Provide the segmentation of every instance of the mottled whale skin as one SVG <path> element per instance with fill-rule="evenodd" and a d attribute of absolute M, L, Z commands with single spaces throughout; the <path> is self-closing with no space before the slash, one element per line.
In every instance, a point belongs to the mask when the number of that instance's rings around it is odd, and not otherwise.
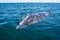
<path fill-rule="evenodd" d="M 19 25 L 15 28 L 17 29 L 24 28 L 28 26 L 29 25 L 36 23 L 41 19 L 47 16 L 48 16 L 49 12 L 40 12 L 38 13 L 34 13 L 36 14 L 27 15 L 20 23 L 19 21 Z"/>

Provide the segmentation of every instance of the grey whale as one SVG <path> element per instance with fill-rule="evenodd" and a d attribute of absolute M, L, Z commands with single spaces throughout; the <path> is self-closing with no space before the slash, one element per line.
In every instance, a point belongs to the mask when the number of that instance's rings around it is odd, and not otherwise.
<path fill-rule="evenodd" d="M 38 13 L 33 14 L 29 15 L 27 15 L 20 23 L 19 21 L 19 25 L 15 28 L 17 29 L 24 28 L 28 26 L 29 25 L 36 23 L 41 19 L 49 15 L 49 12 L 40 12 Z"/>

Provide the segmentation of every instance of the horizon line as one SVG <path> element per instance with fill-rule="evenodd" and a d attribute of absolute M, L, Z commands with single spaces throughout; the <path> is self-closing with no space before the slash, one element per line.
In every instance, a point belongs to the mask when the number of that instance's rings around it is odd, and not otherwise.
<path fill-rule="evenodd" d="M 1 3 L 60 3 L 60 2 L 0 2 Z"/>

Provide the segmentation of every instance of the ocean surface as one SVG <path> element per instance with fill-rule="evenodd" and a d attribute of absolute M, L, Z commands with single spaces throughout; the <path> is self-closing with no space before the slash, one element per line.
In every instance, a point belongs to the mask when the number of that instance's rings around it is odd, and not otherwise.
<path fill-rule="evenodd" d="M 0 3 L 0 40 L 60 40 L 60 3 Z M 49 15 L 43 19 L 41 19 L 41 21 L 35 24 L 34 24 L 22 29 L 18 29 L 17 31 L 16 26 L 20 24 L 19 23 L 26 15 L 27 14 L 32 14 L 40 12 L 45 12 L 48 11 L 49 13 Z"/>

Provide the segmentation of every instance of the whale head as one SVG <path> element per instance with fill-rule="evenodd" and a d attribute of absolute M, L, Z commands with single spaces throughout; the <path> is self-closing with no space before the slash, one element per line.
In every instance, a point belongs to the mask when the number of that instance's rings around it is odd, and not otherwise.
<path fill-rule="evenodd" d="M 18 29 L 23 28 L 27 27 L 27 26 L 35 23 L 39 21 L 38 20 L 46 16 L 48 16 L 48 12 L 41 12 L 41 14 L 39 13 L 34 15 L 33 13 L 33 15 L 29 15 L 24 18 L 20 23 L 19 21 L 19 25 L 15 28 Z"/>

